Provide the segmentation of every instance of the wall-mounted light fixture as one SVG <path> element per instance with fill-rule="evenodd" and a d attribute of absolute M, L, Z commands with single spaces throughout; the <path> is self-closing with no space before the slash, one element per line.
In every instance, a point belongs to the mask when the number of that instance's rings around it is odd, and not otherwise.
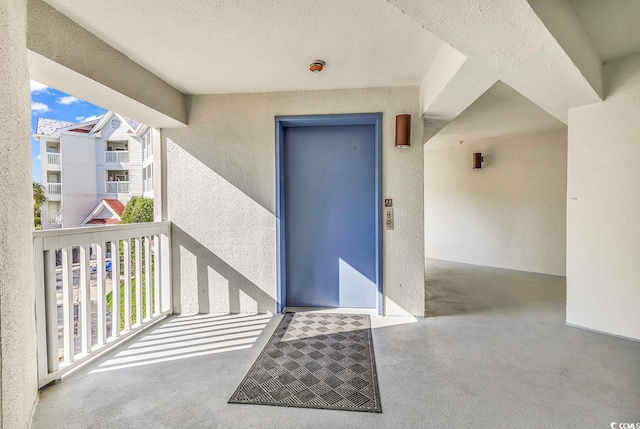
<path fill-rule="evenodd" d="M 395 147 L 400 148 L 410 148 L 411 128 L 411 115 L 407 114 L 396 115 L 396 134 Z"/>
<path fill-rule="evenodd" d="M 483 159 L 482 153 L 473 153 L 473 169 L 482 169 L 482 165 Z"/>

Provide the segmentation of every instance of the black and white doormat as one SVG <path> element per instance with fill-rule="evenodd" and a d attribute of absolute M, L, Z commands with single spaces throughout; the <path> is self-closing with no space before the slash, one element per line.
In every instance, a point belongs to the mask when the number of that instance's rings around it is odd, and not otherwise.
<path fill-rule="evenodd" d="M 268 405 L 382 413 L 381 409 L 369 315 L 303 313 L 286 313 L 269 341 L 252 367 L 231 398 L 228 403 Z"/>

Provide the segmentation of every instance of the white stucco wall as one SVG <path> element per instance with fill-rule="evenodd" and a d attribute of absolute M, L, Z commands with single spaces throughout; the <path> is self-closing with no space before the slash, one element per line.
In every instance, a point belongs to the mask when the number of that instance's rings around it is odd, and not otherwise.
<path fill-rule="evenodd" d="M 565 276 L 565 240 L 567 128 L 543 133 L 514 137 L 501 137 L 478 143 L 425 145 L 425 257 L 480 265 Z M 472 170 L 472 156 L 473 152 L 482 152 L 485 161 L 481 170 Z"/>
<path fill-rule="evenodd" d="M 174 297 L 176 311 L 249 312 L 276 310 L 275 134 L 274 116 L 292 115 L 383 112 L 383 193 L 385 198 L 393 198 L 396 218 L 395 230 L 384 232 L 384 266 L 385 310 L 388 315 L 410 314 L 424 316 L 423 180 L 422 147 L 420 141 L 422 122 L 419 118 L 420 87 L 385 88 L 253 94 L 197 96 L 190 97 L 190 124 L 187 128 L 162 130 L 166 144 L 168 217 L 173 223 L 174 288 L 182 292 Z M 408 150 L 394 149 L 395 115 L 408 112 L 413 115 L 413 145 Z"/>
<path fill-rule="evenodd" d="M 640 262 L 640 55 L 635 55 L 605 63 L 605 102 L 576 108 L 569 111 L 567 239 L 567 323 L 640 340 Z"/>
<path fill-rule="evenodd" d="M 30 131 L 30 109 L 29 77 L 25 45 L 26 29 L 26 0 L 5 0 L 0 3 L 0 105 L 0 185 L 4 191 L 5 203 L 0 205 L 0 427 L 14 429 L 27 428 L 34 402 L 37 396 L 34 278 L 32 250 L 32 231 L 33 227 L 32 210 Z"/>

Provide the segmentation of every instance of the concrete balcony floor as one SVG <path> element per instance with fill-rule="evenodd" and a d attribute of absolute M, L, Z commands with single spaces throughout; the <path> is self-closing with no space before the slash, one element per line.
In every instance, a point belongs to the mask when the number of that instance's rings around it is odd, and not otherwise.
<path fill-rule="evenodd" d="M 267 315 L 197 315 L 173 317 L 40 393 L 32 428 L 348 428 L 441 428 L 445 427 L 510 428 L 548 428 L 609 427 L 611 422 L 640 422 L 640 343 L 620 339 L 564 326 L 565 287 L 564 278 L 435 261 L 427 262 L 428 313 L 434 317 L 423 319 L 373 317 L 373 335 L 383 410 L 382 414 L 230 404 L 226 403 L 270 337 L 280 317 Z"/>

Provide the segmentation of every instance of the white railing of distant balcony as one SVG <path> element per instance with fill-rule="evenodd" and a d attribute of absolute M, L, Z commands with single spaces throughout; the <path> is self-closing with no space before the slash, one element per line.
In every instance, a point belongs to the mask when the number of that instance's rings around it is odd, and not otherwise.
<path fill-rule="evenodd" d="M 105 185 L 105 192 L 108 193 L 128 193 L 129 191 L 129 182 L 127 181 L 107 181 Z"/>
<path fill-rule="evenodd" d="M 148 179 L 143 181 L 143 190 L 145 193 L 148 192 L 152 192 L 153 190 L 153 184 L 152 179 Z"/>
<path fill-rule="evenodd" d="M 59 183 L 47 183 L 47 193 L 51 195 L 60 195 L 61 193 L 61 184 Z"/>
<path fill-rule="evenodd" d="M 129 161 L 129 151 L 105 151 L 105 162 L 108 163 L 128 163 Z"/>
<path fill-rule="evenodd" d="M 48 215 L 48 223 L 51 225 L 58 225 L 62 224 L 62 213 L 56 212 L 50 212 Z"/>
<path fill-rule="evenodd" d="M 102 354 L 124 339 L 141 331 L 171 313 L 171 263 L 170 256 L 171 222 L 150 223 L 34 231 L 34 253 L 36 280 L 36 313 L 38 352 L 38 371 L 39 385 L 43 386 L 61 377 L 70 371 Z M 95 259 L 90 255 L 95 248 Z"/>
<path fill-rule="evenodd" d="M 60 154 L 58 153 L 49 153 L 48 151 L 47 156 L 47 163 L 51 165 L 59 165 L 60 163 Z"/>

